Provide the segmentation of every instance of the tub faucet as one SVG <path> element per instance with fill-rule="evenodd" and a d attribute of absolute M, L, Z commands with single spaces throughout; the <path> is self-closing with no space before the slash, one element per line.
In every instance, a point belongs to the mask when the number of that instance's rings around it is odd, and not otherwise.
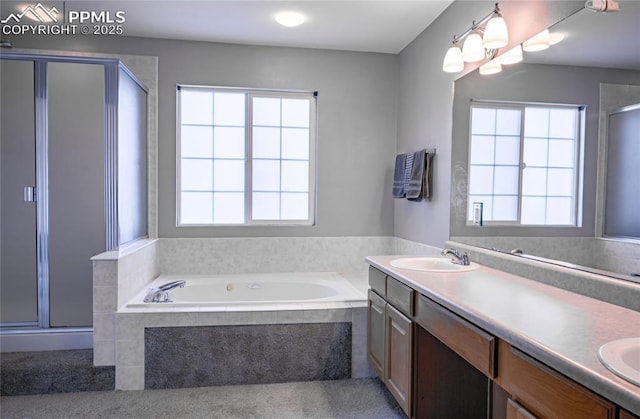
<path fill-rule="evenodd" d="M 169 282 L 158 287 L 151 288 L 145 297 L 144 300 L 145 303 L 154 302 L 158 303 L 167 302 L 173 302 L 169 295 L 169 290 L 176 288 L 183 288 L 187 282 L 184 280 L 177 280 L 175 281 Z"/>
<path fill-rule="evenodd" d="M 441 254 L 443 257 L 449 255 L 455 257 L 450 262 L 461 265 L 466 266 L 470 265 L 470 261 L 469 256 L 467 252 L 460 253 L 457 249 L 453 248 L 449 248 L 443 250 Z"/>

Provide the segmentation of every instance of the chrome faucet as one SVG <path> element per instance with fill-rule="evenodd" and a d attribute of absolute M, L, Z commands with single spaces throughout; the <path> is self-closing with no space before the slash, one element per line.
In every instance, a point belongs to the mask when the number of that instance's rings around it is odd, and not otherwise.
<path fill-rule="evenodd" d="M 151 288 L 145 297 L 144 300 L 145 303 L 154 302 L 158 303 L 167 302 L 173 302 L 169 295 L 169 290 L 176 288 L 183 288 L 187 282 L 184 280 L 177 280 L 175 281 L 169 282 L 158 287 Z"/>
<path fill-rule="evenodd" d="M 450 262 L 461 265 L 466 266 L 470 265 L 470 259 L 467 252 L 460 253 L 457 249 L 453 248 L 443 249 L 441 256 L 445 256 L 449 255 L 453 257 Z"/>

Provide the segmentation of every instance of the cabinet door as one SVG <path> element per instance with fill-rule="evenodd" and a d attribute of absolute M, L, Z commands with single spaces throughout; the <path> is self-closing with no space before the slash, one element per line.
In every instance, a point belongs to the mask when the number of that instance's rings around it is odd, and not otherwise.
<path fill-rule="evenodd" d="M 387 339 L 386 354 L 386 376 L 385 383 L 387 387 L 396 399 L 406 414 L 411 418 L 412 397 L 411 399 L 412 387 L 412 322 L 392 306 L 387 303 L 386 310 L 386 329 Z"/>
<path fill-rule="evenodd" d="M 368 358 L 376 374 L 384 381 L 385 379 L 384 369 L 385 361 L 385 351 L 386 347 L 385 340 L 386 336 L 385 329 L 386 324 L 385 319 L 385 310 L 386 302 L 370 289 L 368 295 L 368 321 L 367 346 Z"/>

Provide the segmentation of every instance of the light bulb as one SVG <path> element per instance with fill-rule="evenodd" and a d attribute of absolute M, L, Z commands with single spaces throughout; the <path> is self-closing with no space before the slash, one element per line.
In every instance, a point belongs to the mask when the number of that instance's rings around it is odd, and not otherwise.
<path fill-rule="evenodd" d="M 464 62 L 462 58 L 462 52 L 457 45 L 453 45 L 448 49 L 443 62 L 443 71 L 451 73 L 459 72 L 464 69 Z"/>
<path fill-rule="evenodd" d="M 499 15 L 497 15 L 489 20 L 484 30 L 483 43 L 484 48 L 489 49 L 496 49 L 504 47 L 508 44 L 508 33 L 505 20 Z"/>
<path fill-rule="evenodd" d="M 497 58 L 502 65 L 508 65 L 517 63 L 523 61 L 523 55 L 522 48 L 519 43 L 517 46 L 509 50 L 505 53 Z"/>
<path fill-rule="evenodd" d="M 522 46 L 524 51 L 531 52 L 540 51 L 549 48 L 549 32 L 546 28 L 545 30 L 536 35 L 528 40 L 524 42 Z"/>
<path fill-rule="evenodd" d="M 482 75 L 488 75 L 498 73 L 502 71 L 502 69 L 501 64 L 497 61 L 499 60 L 492 60 L 479 67 L 479 73 Z"/>
<path fill-rule="evenodd" d="M 462 57 L 465 62 L 476 62 L 481 60 L 485 58 L 484 48 L 482 42 L 482 38 L 477 32 L 473 32 L 465 39 L 462 50 Z"/>

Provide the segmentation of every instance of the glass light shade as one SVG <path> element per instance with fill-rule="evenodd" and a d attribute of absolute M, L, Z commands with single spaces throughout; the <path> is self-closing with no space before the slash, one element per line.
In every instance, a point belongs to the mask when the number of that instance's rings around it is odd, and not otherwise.
<path fill-rule="evenodd" d="M 452 45 L 448 50 L 445 56 L 443 63 L 443 71 L 451 73 L 459 72 L 464 69 L 464 62 L 462 56 L 462 52 L 457 45 Z"/>
<path fill-rule="evenodd" d="M 509 50 L 505 53 L 497 58 L 501 65 L 508 65 L 517 63 L 523 61 L 523 52 L 520 44 L 515 47 Z"/>
<path fill-rule="evenodd" d="M 523 50 L 528 52 L 532 52 L 539 51 L 549 48 L 549 31 L 545 29 L 545 30 L 536 35 L 523 43 Z"/>
<path fill-rule="evenodd" d="M 564 39 L 565 35 L 562 33 L 558 32 L 554 32 L 549 34 L 549 43 L 550 45 L 554 45 L 560 42 Z"/>
<path fill-rule="evenodd" d="M 501 63 L 497 61 L 499 60 L 492 60 L 479 67 L 479 73 L 482 75 L 488 75 L 498 73 L 502 71 Z"/>
<path fill-rule="evenodd" d="M 484 49 L 481 36 L 475 32 L 467 36 L 464 42 L 462 50 L 462 57 L 465 62 L 476 62 L 481 60 L 485 58 Z"/>
<path fill-rule="evenodd" d="M 508 44 L 508 32 L 505 20 L 499 15 L 490 19 L 487 23 L 484 31 L 483 42 L 484 49 L 496 49 L 504 47 Z"/>

